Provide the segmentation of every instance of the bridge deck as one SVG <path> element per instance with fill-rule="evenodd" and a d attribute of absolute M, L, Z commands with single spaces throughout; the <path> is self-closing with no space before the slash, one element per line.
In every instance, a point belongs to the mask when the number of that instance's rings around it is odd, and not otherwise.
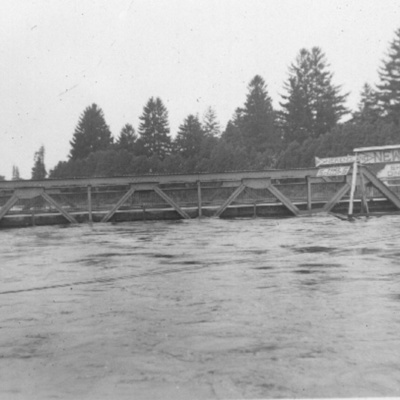
<path fill-rule="evenodd" d="M 308 215 L 321 212 L 338 211 L 345 212 L 350 187 L 349 182 L 351 176 L 331 177 L 317 177 L 317 168 L 305 169 L 254 171 L 243 171 L 220 173 L 127 176 L 108 178 L 97 177 L 92 178 L 4 181 L 0 181 L 0 227 L 69 223 L 100 222 L 146 219 L 196 218 L 205 216 L 228 217 L 249 217 L 254 216 L 275 217 Z M 360 202 L 359 213 L 369 203 L 374 204 L 392 211 L 400 208 L 397 194 L 387 188 L 370 173 L 365 173 L 368 181 L 357 189 L 355 199 Z M 389 201 L 389 207 L 381 201 L 385 196 Z"/>

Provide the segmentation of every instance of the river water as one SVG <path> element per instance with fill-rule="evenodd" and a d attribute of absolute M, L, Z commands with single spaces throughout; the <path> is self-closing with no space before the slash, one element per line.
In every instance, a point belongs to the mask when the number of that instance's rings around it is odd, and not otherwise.
<path fill-rule="evenodd" d="M 212 219 L 166 222 L 143 222 L 70 227 L 39 227 L 0 231 L 0 399 L 218 399 L 400 396 L 400 216 L 389 216 L 346 222 L 329 216 L 307 218 L 226 220 Z"/>

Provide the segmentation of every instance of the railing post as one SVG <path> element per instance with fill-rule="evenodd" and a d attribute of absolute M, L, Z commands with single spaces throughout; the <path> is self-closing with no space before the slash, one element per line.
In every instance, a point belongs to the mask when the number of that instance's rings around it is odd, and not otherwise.
<path fill-rule="evenodd" d="M 92 211 L 92 186 L 90 185 L 87 186 L 88 204 L 88 215 L 89 223 L 91 226 L 93 222 Z"/>
<path fill-rule="evenodd" d="M 311 178 L 310 176 L 306 176 L 307 190 L 307 210 L 310 211 L 312 210 L 312 193 L 311 182 Z"/>
<path fill-rule="evenodd" d="M 351 217 L 353 214 L 354 198 L 356 186 L 357 172 L 357 158 L 356 158 L 353 164 L 353 170 L 351 188 L 349 204 L 348 216 Z"/>
<path fill-rule="evenodd" d="M 197 188 L 198 206 L 198 217 L 201 218 L 202 216 L 202 197 L 201 186 L 201 182 L 199 181 L 197 181 Z"/>

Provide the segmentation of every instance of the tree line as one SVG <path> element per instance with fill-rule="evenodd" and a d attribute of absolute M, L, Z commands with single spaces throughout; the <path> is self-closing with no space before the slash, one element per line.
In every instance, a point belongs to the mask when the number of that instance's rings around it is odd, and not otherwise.
<path fill-rule="evenodd" d="M 128 122 L 123 126 L 118 136 L 114 139 L 101 108 L 95 104 L 88 106 L 81 115 L 70 143 L 71 147 L 68 160 L 59 162 L 49 173 L 49 177 L 56 178 L 102 176 L 115 176 L 152 173 L 186 173 L 309 167 L 314 165 L 314 157 L 328 157 L 350 154 L 355 147 L 394 144 L 400 144 L 400 29 L 398 29 L 378 72 L 379 80 L 375 85 L 365 84 L 360 94 L 360 101 L 356 110 L 351 111 L 345 105 L 348 94 L 343 92 L 341 87 L 333 83 L 333 76 L 325 54 L 320 48 L 302 49 L 289 67 L 287 79 L 284 83 L 279 110 L 274 109 L 267 85 L 263 78 L 257 75 L 251 79 L 243 105 L 237 108 L 225 128 L 221 129 L 215 110 L 209 108 L 202 119 L 197 115 L 191 114 L 186 117 L 173 138 L 170 131 L 167 108 L 159 97 L 151 97 L 144 106 L 137 130 Z M 47 176 L 44 160 L 44 146 L 35 153 L 32 179 L 41 179 Z"/>

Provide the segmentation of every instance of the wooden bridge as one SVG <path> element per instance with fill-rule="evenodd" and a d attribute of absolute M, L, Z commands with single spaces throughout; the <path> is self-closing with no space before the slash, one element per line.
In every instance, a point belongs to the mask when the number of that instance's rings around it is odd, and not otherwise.
<path fill-rule="evenodd" d="M 318 168 L 303 169 L 254 171 L 215 173 L 129 176 L 106 178 L 93 178 L 4 181 L 0 181 L 0 228 L 37 225 L 109 222 L 162 219 L 184 219 L 214 216 L 224 218 L 247 217 L 282 217 L 310 215 L 323 212 L 347 213 L 351 192 L 351 170 L 345 176 L 319 176 Z M 396 192 L 377 178 L 375 174 L 365 167 L 360 166 L 358 170 L 357 183 L 352 201 L 355 213 L 363 213 L 377 211 L 391 212 L 400 210 L 400 200 Z"/>

